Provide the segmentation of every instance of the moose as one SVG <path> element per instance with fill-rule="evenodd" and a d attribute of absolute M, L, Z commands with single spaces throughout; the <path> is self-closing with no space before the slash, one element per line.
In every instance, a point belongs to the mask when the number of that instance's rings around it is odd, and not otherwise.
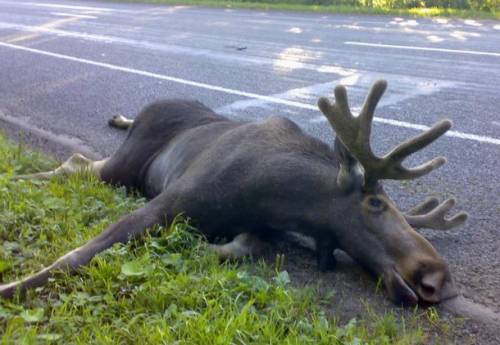
<path fill-rule="evenodd" d="M 190 100 L 164 100 L 147 105 L 133 121 L 119 115 L 110 120 L 110 125 L 128 130 L 127 137 L 115 153 L 106 160 L 93 161 L 77 153 L 53 171 L 18 176 L 14 179 L 45 179 L 87 170 L 106 182 L 142 192 L 149 201 L 144 206 L 125 216 L 85 244 L 65 254 L 49 266 L 21 280 L 0 285 L 0 295 L 7 298 L 20 291 L 43 285 L 58 270 L 73 271 L 89 262 L 93 256 L 118 242 L 124 242 L 137 237 L 156 224 L 164 224 L 167 218 L 182 214 L 187 215 L 208 239 L 216 237 L 229 239 L 225 244 L 208 244 L 222 259 L 232 259 L 252 254 L 265 242 L 271 242 L 295 234 L 308 238 L 316 253 L 319 270 L 327 270 L 335 268 L 334 250 L 341 249 L 372 275 L 381 278 L 391 300 L 398 304 L 410 305 L 438 303 L 459 295 L 447 264 L 434 248 L 415 228 L 450 229 L 464 223 L 468 215 L 462 212 L 450 217 L 445 216 L 457 202 L 451 198 L 441 203 L 435 198 L 429 198 L 405 213 L 400 211 L 384 190 L 381 181 L 385 179 L 404 180 L 419 178 L 446 163 L 445 157 L 437 157 L 417 167 L 408 168 L 401 165 L 405 158 L 427 146 L 445 133 L 452 125 L 450 120 L 442 120 L 429 129 L 398 145 L 383 157 L 375 156 L 370 145 L 370 135 L 375 109 L 387 86 L 386 80 L 379 80 L 371 88 L 358 116 L 352 116 L 345 87 L 337 86 L 334 91 L 335 103 L 322 96 L 318 102 L 319 109 L 325 115 L 336 134 L 333 148 L 316 138 L 304 133 L 298 125 L 285 117 L 273 117 L 257 122 L 239 122 L 221 116 L 199 102 Z"/>

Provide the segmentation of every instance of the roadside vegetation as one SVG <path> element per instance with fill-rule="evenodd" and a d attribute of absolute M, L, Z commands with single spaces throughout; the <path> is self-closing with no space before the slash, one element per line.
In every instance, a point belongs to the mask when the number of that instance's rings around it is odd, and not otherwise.
<path fill-rule="evenodd" d="M 200 235 L 182 218 L 177 218 L 167 227 L 154 228 L 143 240 L 115 246 L 94 258 L 89 266 L 72 275 L 60 273 L 46 286 L 28 292 L 11 300 L 0 299 L 0 344 L 226 344 L 427 344 L 432 338 L 439 343 L 446 343 L 447 324 L 441 321 L 433 309 L 415 311 L 413 315 L 403 320 L 391 313 L 377 317 L 367 306 L 367 315 L 361 320 L 354 319 L 342 324 L 323 310 L 333 303 L 341 303 L 332 291 L 320 291 L 315 287 L 295 288 L 283 265 L 252 261 L 222 264 L 207 249 Z M 105 185 L 93 177 L 84 174 L 66 179 L 54 178 L 49 181 L 9 181 L 9 176 L 52 168 L 57 162 L 0 138 L 0 281 L 7 282 L 20 278 L 50 263 L 60 255 L 82 244 L 121 216 L 143 204 L 144 199 L 126 194 L 125 190 Z"/>
<path fill-rule="evenodd" d="M 444 16 L 451 17 L 489 19 L 500 19 L 500 0 L 106 0 L 116 2 L 135 2 L 180 5 L 197 5 L 219 7 L 227 7 L 257 9 L 266 9 L 332 13 L 355 14 L 377 14 L 428 17 Z"/>

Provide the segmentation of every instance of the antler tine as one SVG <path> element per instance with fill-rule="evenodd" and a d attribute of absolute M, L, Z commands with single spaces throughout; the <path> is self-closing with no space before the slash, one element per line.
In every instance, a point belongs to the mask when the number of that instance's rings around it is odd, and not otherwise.
<path fill-rule="evenodd" d="M 339 137 L 344 142 L 345 139 L 338 133 L 350 133 L 346 137 L 357 133 L 357 129 L 354 122 L 354 118 L 351 113 L 349 107 L 346 89 L 343 85 L 339 85 L 334 89 L 335 98 L 335 102 L 333 105 L 327 97 L 321 97 L 318 101 L 318 106 L 323 113 L 327 118 L 329 122 Z"/>
<path fill-rule="evenodd" d="M 371 88 L 366 98 L 359 116 L 360 128 L 360 133 L 363 138 L 362 142 L 369 143 L 372 123 L 374 115 L 375 109 L 377 105 L 384 93 L 387 87 L 387 81 L 383 80 L 377 80 Z"/>
<path fill-rule="evenodd" d="M 428 213 L 434 209 L 439 205 L 439 201 L 438 198 L 434 197 L 428 197 L 421 203 L 415 206 L 406 212 L 405 215 L 413 216 L 418 215 L 422 215 Z"/>
<path fill-rule="evenodd" d="M 434 141 L 451 128 L 452 124 L 451 120 L 443 120 L 434 125 L 432 128 L 402 143 L 396 147 L 383 158 L 385 160 L 390 164 L 395 164 L 399 166 L 398 168 L 400 176 L 398 177 L 394 176 L 391 178 L 400 179 L 410 179 L 418 177 L 428 173 L 433 170 L 443 165 L 446 161 L 445 157 L 440 156 L 419 166 L 410 169 L 404 168 L 400 165 L 402 161 L 410 155 L 422 149 Z"/>
<path fill-rule="evenodd" d="M 318 102 L 318 106 L 326 117 L 336 133 L 337 136 L 352 154 L 360 161 L 364 158 L 375 158 L 372 153 L 369 144 L 369 139 L 371 123 L 371 117 L 368 116 L 363 118 L 359 117 L 354 117 L 351 112 L 349 107 L 346 87 L 339 85 L 334 89 L 335 101 L 333 105 L 327 97 L 321 97 Z"/>
<path fill-rule="evenodd" d="M 381 170 L 375 178 L 387 178 L 399 180 L 404 179 L 413 179 L 424 175 L 438 168 L 447 162 L 444 157 L 440 156 L 433 159 L 416 167 L 410 168 L 406 168 L 401 165 L 403 160 L 413 153 L 418 151 L 430 144 L 451 128 L 452 124 L 451 120 L 443 120 L 434 125 L 433 127 L 422 133 L 400 144 L 382 158 Z"/>
<path fill-rule="evenodd" d="M 346 121 L 348 119 L 352 119 L 352 115 L 350 109 L 348 100 L 347 91 L 345 87 L 341 85 L 337 85 L 334 90 L 335 100 L 335 105 L 337 105 L 341 114 L 346 117 Z"/>
<path fill-rule="evenodd" d="M 445 119 L 435 124 L 429 129 L 418 135 L 400 144 L 394 148 L 391 152 L 387 154 L 393 161 L 401 161 L 410 155 L 420 150 L 434 141 L 441 136 L 446 132 L 452 127 L 452 123 L 449 119 Z"/>
<path fill-rule="evenodd" d="M 447 162 L 443 156 L 439 156 L 427 162 L 415 167 L 411 168 L 406 168 L 402 166 L 400 162 L 392 166 L 383 169 L 384 172 L 379 175 L 378 179 L 382 179 L 405 180 L 414 179 L 423 176 L 440 167 Z"/>
<path fill-rule="evenodd" d="M 448 219 L 444 217 L 450 209 L 454 207 L 456 200 L 453 198 L 448 199 L 431 209 L 427 212 L 423 212 L 423 210 L 427 211 L 429 204 L 435 204 L 435 198 L 430 198 L 405 214 L 408 224 L 416 228 L 426 228 L 440 230 L 447 230 L 463 224 L 467 220 L 468 216 L 466 212 L 461 212 Z M 415 210 L 420 208 L 420 213 L 412 212 Z"/>

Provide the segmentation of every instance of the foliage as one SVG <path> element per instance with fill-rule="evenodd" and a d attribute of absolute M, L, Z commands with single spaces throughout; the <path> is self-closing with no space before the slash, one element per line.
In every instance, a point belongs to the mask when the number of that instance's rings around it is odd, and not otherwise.
<path fill-rule="evenodd" d="M 500 0 L 105 0 L 111 2 L 150 3 L 176 5 L 197 5 L 215 7 L 242 8 L 265 10 L 281 10 L 307 12 L 332 13 L 357 14 L 374 14 L 422 17 L 458 17 L 463 18 L 500 19 Z"/>
<path fill-rule="evenodd" d="M 52 278 L 47 286 L 28 291 L 25 296 L 17 296 L 12 300 L 0 299 L 0 338 L 2 344 L 30 344 L 45 343 L 78 344 L 416 344 L 428 342 L 420 323 L 426 314 L 422 313 L 406 319 L 400 319 L 392 314 L 377 316 L 371 313 L 363 320 L 354 319 L 343 325 L 324 311 L 323 306 L 339 302 L 334 295 L 311 288 L 294 288 L 287 273 L 281 266 L 276 270 L 268 269 L 264 263 L 255 265 L 228 263 L 220 264 L 215 256 L 207 250 L 203 240 L 185 220 L 177 218 L 170 226 L 152 229 L 143 240 L 115 246 L 94 258 L 89 266 L 72 275 L 61 273 Z M 0 137 L 0 190 L 2 197 L 0 208 L 0 280 L 5 282 L 20 278 L 39 269 L 67 251 L 87 241 L 123 214 L 142 205 L 144 201 L 130 196 L 122 189 L 112 188 L 87 175 L 73 176 L 68 179 L 56 178 L 46 182 L 8 181 L 13 174 L 42 169 L 54 164 L 42 156 L 12 145 Z"/>
<path fill-rule="evenodd" d="M 262 2 L 271 3 L 285 3 L 330 6 L 347 6 L 373 8 L 401 9 L 418 8 L 431 8 L 435 7 L 439 8 L 466 9 L 479 10 L 493 12 L 500 10 L 500 0 L 262 0 Z M 261 0 L 248 0 L 254 2 L 261 2 Z M 246 2 L 247 0 L 240 0 L 238 1 Z"/>

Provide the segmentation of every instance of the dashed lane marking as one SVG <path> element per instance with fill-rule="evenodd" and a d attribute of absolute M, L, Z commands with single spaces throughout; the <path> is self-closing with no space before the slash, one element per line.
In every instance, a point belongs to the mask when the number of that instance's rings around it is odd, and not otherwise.
<path fill-rule="evenodd" d="M 97 19 L 97 17 L 96 16 L 86 15 L 76 14 L 72 13 L 58 12 L 51 12 L 51 15 L 65 17 L 72 17 L 82 19 Z"/>
<path fill-rule="evenodd" d="M 383 48 L 397 49 L 408 50 L 416 50 L 425 51 L 440 52 L 460 54 L 477 55 L 489 56 L 500 57 L 500 53 L 496 52 L 475 51 L 469 50 L 465 50 L 451 49 L 431 47 L 411 46 L 398 45 L 382 44 L 363 42 L 357 42 L 347 41 L 343 44 L 350 45 L 361 46 Z"/>

